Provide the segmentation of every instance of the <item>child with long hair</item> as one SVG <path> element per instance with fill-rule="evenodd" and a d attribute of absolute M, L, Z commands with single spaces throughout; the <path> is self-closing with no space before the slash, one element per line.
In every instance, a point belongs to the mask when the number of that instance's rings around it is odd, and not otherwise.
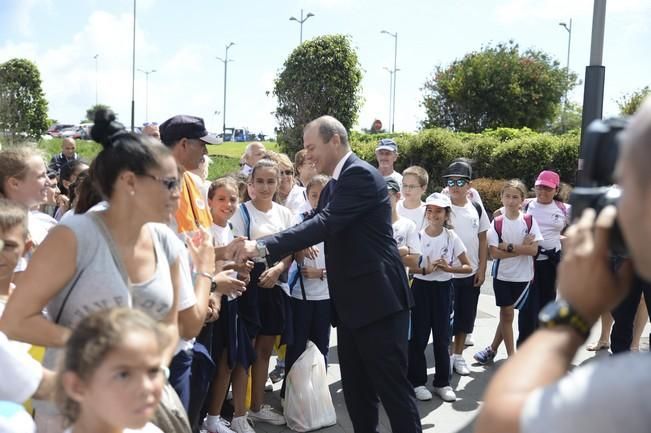
<path fill-rule="evenodd" d="M 94 313 L 81 320 L 66 343 L 64 357 L 59 369 L 57 384 L 56 399 L 61 412 L 70 426 L 65 433 L 124 433 L 129 432 L 156 433 L 161 431 L 149 422 L 159 404 L 165 382 L 165 366 L 168 361 L 163 355 L 164 349 L 168 346 L 170 337 L 163 325 L 144 313 L 135 309 L 117 308 Z"/>
<path fill-rule="evenodd" d="M 425 354 L 430 332 L 433 334 L 433 347 L 436 373 L 433 380 L 434 392 L 443 400 L 449 402 L 456 401 L 456 395 L 450 384 L 450 360 L 448 349 L 450 342 L 450 314 L 452 310 L 453 274 L 468 274 L 472 272 L 472 267 L 466 255 L 466 249 L 458 235 L 450 228 L 449 221 L 451 210 L 451 202 L 449 197 L 440 193 L 433 193 L 425 201 L 427 225 L 420 233 L 421 250 L 420 269 L 416 269 L 412 286 L 415 304 L 412 313 L 413 334 L 409 344 L 408 378 L 412 383 L 417 400 L 431 400 L 432 394 L 425 386 L 427 379 L 427 368 Z M 459 265 L 452 266 L 457 258 Z"/>
<path fill-rule="evenodd" d="M 502 203 L 504 207 L 504 214 L 496 217 L 493 221 L 487 235 L 490 254 L 493 259 L 493 284 L 496 304 L 500 309 L 500 317 L 493 341 L 490 346 L 474 354 L 474 359 L 481 364 L 485 364 L 493 360 L 500 345 L 504 342 L 508 357 L 514 353 L 514 339 L 512 326 L 515 308 L 519 309 L 525 305 L 534 273 L 534 263 L 533 258 L 538 254 L 538 242 L 543 240 L 540 230 L 536 221 L 530 214 L 524 214 L 521 209 L 527 192 L 525 185 L 519 180 L 513 179 L 505 183 L 501 193 Z"/>
<path fill-rule="evenodd" d="M 278 425 L 286 424 L 284 417 L 272 409 L 269 405 L 263 404 L 265 383 L 267 378 L 269 361 L 277 335 L 287 335 L 291 328 L 291 311 L 287 283 L 287 271 L 291 262 L 291 255 L 268 267 L 258 262 L 252 270 L 247 290 L 238 301 L 239 314 L 245 324 L 239 332 L 246 332 L 255 351 L 254 356 L 247 359 L 247 348 L 242 344 L 238 349 L 238 363 L 233 372 L 233 394 L 243 396 L 245 392 L 247 369 L 251 366 L 252 376 L 251 407 L 247 417 L 257 421 Z M 285 230 L 293 225 L 294 218 L 290 210 L 274 201 L 280 182 L 280 169 L 274 161 L 263 159 L 256 163 L 250 175 L 249 187 L 254 194 L 252 199 L 240 205 L 231 221 L 235 235 L 256 239 Z M 230 428 L 238 433 L 254 431 L 248 424 L 243 400 L 234 402 L 234 417 Z"/>

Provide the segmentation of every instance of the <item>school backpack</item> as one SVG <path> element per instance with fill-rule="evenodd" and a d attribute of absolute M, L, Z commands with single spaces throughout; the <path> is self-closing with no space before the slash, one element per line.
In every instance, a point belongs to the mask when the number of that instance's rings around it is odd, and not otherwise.
<path fill-rule="evenodd" d="M 498 239 L 500 243 L 503 242 L 502 235 L 502 231 L 504 219 L 504 215 L 500 215 L 494 218 L 494 228 L 498 235 Z M 533 222 L 533 216 L 529 214 L 525 214 L 523 215 L 527 228 L 527 234 L 529 234 L 531 230 Z"/>

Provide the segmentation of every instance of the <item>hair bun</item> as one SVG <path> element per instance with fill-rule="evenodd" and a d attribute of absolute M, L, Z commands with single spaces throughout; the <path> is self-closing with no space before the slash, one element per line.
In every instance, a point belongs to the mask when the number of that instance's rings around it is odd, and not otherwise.
<path fill-rule="evenodd" d="M 111 147 L 115 135 L 121 132 L 126 132 L 124 126 L 120 123 L 116 121 L 116 117 L 113 111 L 105 109 L 100 109 L 95 112 L 94 125 L 91 130 L 91 136 L 93 140 L 101 144 L 105 148 Z"/>

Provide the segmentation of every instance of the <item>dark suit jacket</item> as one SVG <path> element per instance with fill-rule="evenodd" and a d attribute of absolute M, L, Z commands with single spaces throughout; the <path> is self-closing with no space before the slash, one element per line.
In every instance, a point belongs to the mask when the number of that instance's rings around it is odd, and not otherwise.
<path fill-rule="evenodd" d="M 410 308 L 413 302 L 406 275 L 393 235 L 390 202 L 388 196 L 386 182 L 376 169 L 353 154 L 346 161 L 329 198 L 329 188 L 324 188 L 318 210 L 313 217 L 296 226 L 277 234 L 263 238 L 269 251 L 269 261 L 274 262 L 294 252 L 325 241 L 325 250 L 328 284 L 338 320 L 348 328 L 355 329 L 377 321 L 392 314 Z"/>

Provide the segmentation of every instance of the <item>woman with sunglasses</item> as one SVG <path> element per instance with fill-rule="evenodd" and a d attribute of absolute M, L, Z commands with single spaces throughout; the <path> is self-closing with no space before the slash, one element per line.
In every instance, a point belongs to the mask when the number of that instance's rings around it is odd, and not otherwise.
<path fill-rule="evenodd" d="M 97 112 L 91 136 L 104 147 L 91 166 L 93 180 L 109 203 L 108 209 L 74 216 L 53 229 L 33 257 L 21 281 L 21 285 L 8 304 L 4 316 L 8 337 L 47 347 L 44 364 L 48 368 L 54 367 L 59 350 L 66 342 L 76 324 L 83 318 L 94 311 L 123 306 L 139 309 L 165 324 L 171 337 L 165 358 L 170 361 L 179 337 L 177 305 L 179 292 L 185 281 L 180 266 L 184 245 L 166 224 L 176 209 L 179 197 L 179 182 L 176 161 L 166 147 L 148 138 L 128 132 L 116 121 L 114 114 L 102 110 Z M 40 402 L 35 406 L 38 432 L 63 432 L 62 419 L 52 404 Z M 197 273 L 211 279 L 215 266 L 212 246 L 208 235 L 203 243 L 208 245 L 199 256 L 207 258 L 196 263 Z M 40 313 L 47 306 L 47 318 Z M 189 243 L 192 252 L 196 247 Z"/>

